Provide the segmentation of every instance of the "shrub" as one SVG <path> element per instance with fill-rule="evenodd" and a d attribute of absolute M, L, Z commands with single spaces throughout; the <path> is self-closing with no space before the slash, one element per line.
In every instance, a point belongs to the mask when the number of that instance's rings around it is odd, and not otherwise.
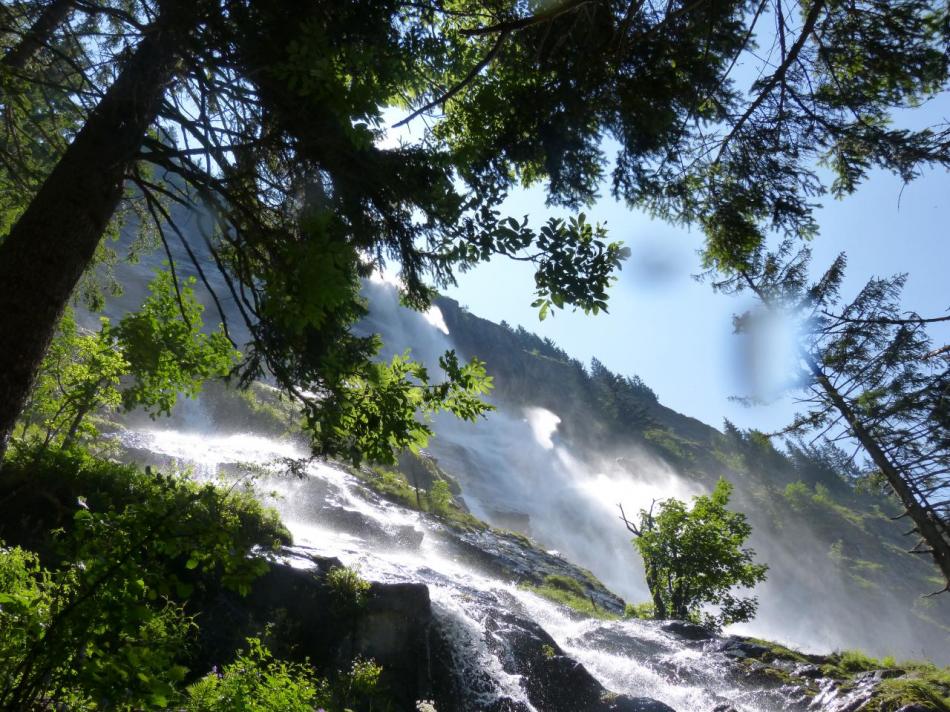
<path fill-rule="evenodd" d="M 253 580 L 267 568 L 266 551 L 288 538 L 275 513 L 265 509 L 248 493 L 199 484 L 183 477 L 158 475 L 98 460 L 78 451 L 20 451 L 8 460 L 0 479 L 0 495 L 18 516 L 4 517 L 0 529 L 40 549 L 38 555 L 13 546 L 0 549 L 0 693 L 0 709 L 32 709 L 41 701 L 73 707 L 162 707 L 172 701 L 187 670 L 182 664 L 195 626 L 182 607 L 223 586 L 245 594 Z M 38 522 L 34 532 L 24 535 L 23 522 Z"/>
<path fill-rule="evenodd" d="M 331 568 L 326 577 L 326 583 L 330 588 L 334 605 L 340 613 L 346 613 L 351 614 L 360 609 L 365 605 L 371 586 L 369 582 L 362 578 L 356 570 L 352 568 L 339 566 Z"/>
<path fill-rule="evenodd" d="M 123 561 L 93 560 L 58 571 L 43 570 L 37 557 L 19 548 L 0 548 L 0 658 L 6 662 L 0 669 L 0 706 L 4 709 L 33 709 L 41 699 L 70 708 L 140 706 L 163 707 L 175 698 L 175 688 L 188 670 L 176 662 L 194 625 L 180 607 L 164 600 L 149 601 L 149 593 L 155 594 L 142 578 L 108 575 L 123 569 Z"/>
<path fill-rule="evenodd" d="M 357 658 L 353 661 L 349 670 L 339 676 L 333 687 L 333 695 L 337 708 L 345 710 L 352 708 L 384 709 L 385 699 L 379 684 L 382 668 L 372 659 Z"/>
<path fill-rule="evenodd" d="M 428 492 L 428 496 L 432 512 L 443 516 L 449 512 L 453 500 L 451 490 L 449 484 L 444 480 L 436 480 Z"/>
<path fill-rule="evenodd" d="M 624 617 L 648 620 L 654 618 L 654 605 L 650 602 L 644 602 L 636 604 L 627 603 L 625 607 Z"/>
<path fill-rule="evenodd" d="M 275 660 L 267 648 L 256 637 L 247 640 L 248 649 L 220 671 L 214 670 L 188 688 L 186 694 L 186 709 L 190 712 L 271 712 L 275 710 L 302 712 L 331 706 L 330 688 L 326 681 L 317 676 L 309 665 Z"/>

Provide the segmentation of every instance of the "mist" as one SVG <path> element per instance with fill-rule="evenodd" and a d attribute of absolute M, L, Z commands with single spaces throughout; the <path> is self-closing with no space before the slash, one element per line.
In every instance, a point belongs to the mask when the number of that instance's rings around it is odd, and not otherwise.
<path fill-rule="evenodd" d="M 596 447 L 567 442 L 558 432 L 563 420 L 556 410 L 529 403 L 514 407 L 497 391 L 491 399 L 498 409 L 473 425 L 442 414 L 432 422 L 436 435 L 427 448 L 445 470 L 459 480 L 465 505 L 477 516 L 496 527 L 517 530 L 532 537 L 540 546 L 592 571 L 607 587 L 631 602 L 649 601 L 641 560 L 621 519 L 618 504 L 633 518 L 653 501 L 673 497 L 683 500 L 708 492 L 708 487 L 676 471 L 672 465 L 632 443 L 603 452 Z M 808 651 L 860 648 L 874 655 L 894 655 L 901 658 L 929 657 L 940 663 L 950 662 L 950 651 L 942 656 L 947 635 L 935 625 L 932 637 L 921 637 L 919 621 L 912 628 L 908 607 L 945 604 L 902 600 L 881 591 L 887 604 L 866 608 L 857 602 L 840 566 L 828 556 L 828 543 L 813 535 L 806 521 L 786 523 L 781 530 L 737 483 L 731 506 L 747 514 L 753 527 L 752 545 L 759 561 L 770 564 L 769 579 L 752 593 L 759 598 L 759 613 L 752 622 L 728 629 L 733 632 L 773 639 Z M 426 363 L 432 375 L 438 373 L 437 357 L 446 350 L 456 348 L 438 306 L 423 315 L 398 306 L 392 285 L 378 280 L 366 286 L 372 312 L 362 328 L 383 334 L 386 356 L 411 348 L 412 356 Z M 564 403 L 564 412 L 570 412 L 572 404 Z"/>

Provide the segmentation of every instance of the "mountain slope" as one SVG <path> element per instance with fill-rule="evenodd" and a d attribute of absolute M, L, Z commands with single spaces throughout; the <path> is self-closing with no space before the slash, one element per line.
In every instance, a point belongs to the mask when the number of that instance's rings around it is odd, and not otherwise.
<path fill-rule="evenodd" d="M 726 422 L 725 433 L 662 405 L 640 379 L 619 377 L 595 363 L 589 370 L 548 340 L 476 317 L 450 299 L 440 298 L 437 303 L 452 344 L 463 356 L 485 359 L 496 386 L 494 398 L 501 412 L 495 418 L 529 419 L 541 408 L 556 415 L 552 461 L 546 465 L 553 474 L 570 458 L 570 490 L 564 497 L 579 511 L 589 490 L 601 486 L 594 513 L 606 514 L 618 501 L 604 501 L 612 494 L 649 502 L 636 494 L 643 489 L 666 496 L 706 491 L 722 476 L 735 484 L 734 506 L 748 515 L 754 528 L 753 546 L 771 567 L 769 580 L 759 591 L 761 617 L 744 629 L 814 648 L 863 647 L 877 654 L 932 658 L 946 664 L 950 659 L 950 596 L 923 597 L 940 586 L 936 571 L 926 559 L 905 553 L 913 542 L 902 533 L 910 526 L 892 519 L 900 511 L 897 503 L 881 493 L 862 491 L 838 472 L 825 454 L 796 446 L 788 453 L 778 451 L 768 439 L 755 432 L 741 432 Z M 468 470 L 459 474 L 464 490 L 473 500 L 484 499 L 485 474 L 504 457 L 486 461 L 483 443 L 447 424 L 432 447 L 449 470 Z M 574 510 L 562 524 L 582 528 L 588 545 L 570 553 L 604 580 L 646 599 L 642 585 L 630 584 L 640 570 L 617 576 L 616 566 L 638 566 L 634 556 L 601 561 L 596 549 L 611 547 L 603 533 L 620 522 L 590 524 Z M 564 542 L 531 516 L 517 517 L 533 507 L 506 494 L 503 506 L 481 507 L 480 513 L 494 523 L 517 526 L 546 545 L 557 547 Z M 507 457 L 517 458 L 524 439 L 510 447 Z M 559 476 L 540 474 L 538 483 L 559 481 Z"/>

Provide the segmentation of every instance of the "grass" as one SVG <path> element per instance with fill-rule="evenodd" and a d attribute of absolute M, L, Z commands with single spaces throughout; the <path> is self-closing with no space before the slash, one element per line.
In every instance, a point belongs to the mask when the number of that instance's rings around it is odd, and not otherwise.
<path fill-rule="evenodd" d="M 855 650 L 846 650 L 831 655 L 822 667 L 822 673 L 827 676 L 847 681 L 862 673 L 877 670 L 896 670 L 902 672 L 901 676 L 883 680 L 867 706 L 862 708 L 871 712 L 892 712 L 909 705 L 916 705 L 933 712 L 950 712 L 950 667 L 940 668 L 926 661 L 897 661 L 892 657 L 877 659 Z"/>
<path fill-rule="evenodd" d="M 909 705 L 917 705 L 933 712 L 950 712 L 950 674 L 945 670 L 932 673 L 923 673 L 912 677 L 887 680 L 882 682 L 878 693 L 873 700 L 871 710 L 878 712 L 892 712 Z"/>
<path fill-rule="evenodd" d="M 569 608 L 575 612 L 584 616 L 604 620 L 618 620 L 620 616 L 596 606 L 592 599 L 588 597 L 582 584 L 570 577 L 559 575 L 550 575 L 545 577 L 541 585 L 521 584 L 519 588 L 529 591 L 549 600 Z"/>

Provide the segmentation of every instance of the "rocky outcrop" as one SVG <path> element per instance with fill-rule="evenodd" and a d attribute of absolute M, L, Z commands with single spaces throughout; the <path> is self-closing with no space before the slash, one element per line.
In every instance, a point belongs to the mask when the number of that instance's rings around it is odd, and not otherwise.
<path fill-rule="evenodd" d="M 547 632 L 533 621 L 511 614 L 502 614 L 487 620 L 489 646 L 494 649 L 507 673 L 521 676 L 526 694 L 532 705 L 545 712 L 674 712 L 671 708 L 660 702 L 647 698 L 616 695 L 608 691 L 579 663 L 567 655 Z"/>
<path fill-rule="evenodd" d="M 489 529 L 479 530 L 446 529 L 446 537 L 450 544 L 467 563 L 497 576 L 520 583 L 542 585 L 549 576 L 565 576 L 578 582 L 587 598 L 598 608 L 609 613 L 623 615 L 625 604 L 621 598 L 612 593 L 587 571 L 573 564 L 555 553 L 541 550 L 521 535 Z"/>
<path fill-rule="evenodd" d="M 227 662 L 228 656 L 250 636 L 264 637 L 275 654 L 297 660 L 307 659 L 326 675 L 347 668 L 354 658 L 374 659 L 383 669 L 381 681 L 393 701 L 393 712 L 415 710 L 415 700 L 432 699 L 441 712 L 527 712 L 525 705 L 512 699 L 496 698 L 473 708 L 458 680 L 458 653 L 434 617 L 426 585 L 409 583 L 372 583 L 362 605 L 342 609 L 325 575 L 341 563 L 335 559 L 310 556 L 300 549 L 288 549 L 286 561 L 275 565 L 256 582 L 250 595 L 244 598 L 223 591 L 200 613 L 202 634 L 200 659 L 207 668 Z M 673 712 L 668 706 L 650 699 L 615 695 L 603 687 L 581 664 L 567 655 L 541 626 L 500 606 L 485 622 L 484 641 L 502 662 L 506 673 L 519 676 L 524 694 L 538 712 Z"/>
<path fill-rule="evenodd" d="M 201 612 L 201 658 L 207 668 L 222 664 L 250 636 L 264 637 L 275 654 L 292 659 L 307 660 L 325 674 L 347 669 L 354 658 L 371 658 L 383 667 L 381 680 L 398 710 L 413 710 L 415 701 L 432 697 L 428 656 L 431 609 L 428 590 L 424 585 L 403 583 L 389 584 L 373 583 L 362 605 L 341 607 L 336 593 L 326 584 L 326 574 L 341 562 L 331 558 L 308 557 L 309 568 L 294 568 L 302 564 L 299 551 L 288 562 L 275 565 L 255 583 L 250 594 L 243 598 L 224 591 Z"/>

